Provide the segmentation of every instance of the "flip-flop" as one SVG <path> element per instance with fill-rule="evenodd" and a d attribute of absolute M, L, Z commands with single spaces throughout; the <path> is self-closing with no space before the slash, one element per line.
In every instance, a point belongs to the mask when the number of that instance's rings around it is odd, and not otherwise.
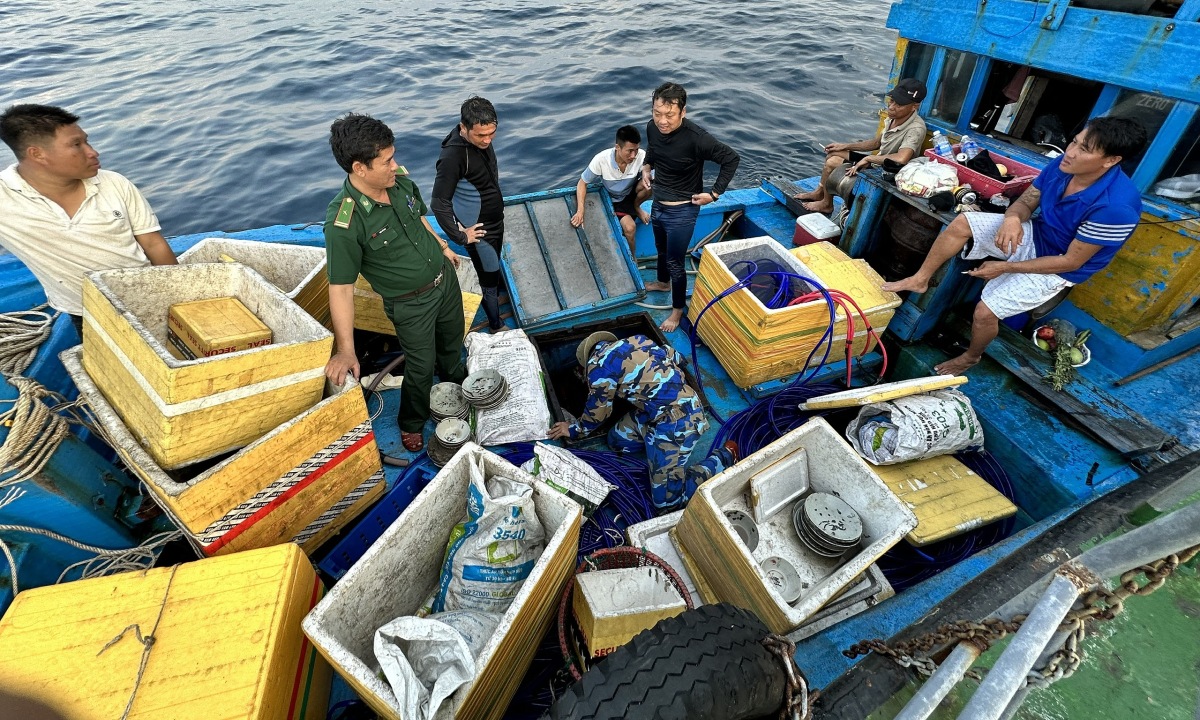
<path fill-rule="evenodd" d="M 401 441 L 404 448 L 411 452 L 420 452 L 423 448 L 423 438 L 421 432 L 411 433 L 401 431 Z"/>

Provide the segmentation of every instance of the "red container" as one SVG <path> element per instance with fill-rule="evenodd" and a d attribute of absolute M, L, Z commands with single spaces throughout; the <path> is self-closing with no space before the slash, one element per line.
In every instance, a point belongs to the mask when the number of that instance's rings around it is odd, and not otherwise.
<path fill-rule="evenodd" d="M 989 150 L 992 159 L 999 164 L 1005 165 L 1013 179 L 1007 182 L 996 180 L 958 163 L 952 159 L 943 158 L 935 153 L 932 148 L 924 152 L 925 156 L 937 162 L 952 165 L 957 170 L 960 184 L 970 184 L 982 201 L 986 200 L 998 193 L 1010 198 L 1016 198 L 1028 187 L 1039 174 L 1040 170 L 993 151 Z M 952 148 L 955 156 L 960 152 L 960 145 L 956 144 Z"/>
<path fill-rule="evenodd" d="M 819 213 L 811 213 L 797 217 L 793 238 L 793 246 L 801 246 L 821 241 L 828 241 L 835 242 L 841 233 L 840 227 L 826 216 Z"/>

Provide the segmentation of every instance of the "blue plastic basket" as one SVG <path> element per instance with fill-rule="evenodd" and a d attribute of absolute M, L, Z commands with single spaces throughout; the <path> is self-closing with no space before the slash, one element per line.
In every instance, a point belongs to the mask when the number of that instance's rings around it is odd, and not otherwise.
<path fill-rule="evenodd" d="M 400 476 L 396 483 L 372 509 L 341 535 L 324 557 L 317 562 L 317 567 L 330 578 L 338 580 L 361 558 L 366 551 L 400 516 L 435 475 L 438 469 L 432 465 L 426 456 L 422 455 Z"/>

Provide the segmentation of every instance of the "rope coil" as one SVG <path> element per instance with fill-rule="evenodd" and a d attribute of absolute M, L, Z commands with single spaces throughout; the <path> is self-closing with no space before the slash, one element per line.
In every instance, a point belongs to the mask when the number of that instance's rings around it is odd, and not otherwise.
<path fill-rule="evenodd" d="M 24 372 L 33 361 L 41 344 L 49 337 L 54 322 L 60 314 L 57 310 L 52 313 L 44 311 L 49 305 L 43 304 L 29 310 L 0 314 L 0 373 L 7 375 L 18 375 Z"/>

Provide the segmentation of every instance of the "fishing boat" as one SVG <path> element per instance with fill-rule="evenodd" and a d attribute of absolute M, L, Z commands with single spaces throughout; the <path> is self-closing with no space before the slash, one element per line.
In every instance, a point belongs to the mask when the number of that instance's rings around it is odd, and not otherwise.
<path fill-rule="evenodd" d="M 1014 516 L 925 549 L 894 550 L 880 560 L 888 591 L 875 588 L 818 629 L 795 634 L 795 660 L 811 687 L 823 689 L 816 716 L 854 718 L 897 710 L 895 695 L 913 692 L 914 674 L 881 652 L 846 655 L 860 641 L 879 638 L 893 646 L 952 621 L 976 621 L 1013 610 L 1008 601 L 1048 588 L 1048 575 L 1100 539 L 1123 537 L 1131 520 L 1143 523 L 1196 499 L 1200 417 L 1193 397 L 1200 381 L 1200 313 L 1196 281 L 1200 274 L 1200 188 L 1188 195 L 1185 176 L 1200 173 L 1200 0 L 1177 3 L 1107 0 L 1036 3 L 1019 0 L 904 0 L 893 5 L 886 24 L 899 33 L 890 79 L 921 78 L 930 90 L 919 111 L 929 127 L 954 140 L 968 134 L 990 152 L 1037 172 L 1088 118 L 1106 114 L 1137 117 L 1148 129 L 1151 140 L 1144 154 L 1122 165 L 1144 195 L 1143 223 L 1109 266 L 1054 304 L 1005 327 L 960 390 L 970 398 L 985 437 L 986 462 L 974 467 L 1019 509 Z M 836 201 L 841 234 L 835 243 L 793 248 L 798 216 L 807 214 L 792 197 L 818 180 L 762 180 L 758 186 L 729 191 L 701 210 L 693 241 L 692 311 L 679 330 L 659 333 L 663 298 L 645 291 L 655 251 L 649 227 L 638 225 L 635 256 L 627 252 L 603 190 L 593 190 L 585 228 L 569 229 L 574 187 L 507 198 L 505 272 L 508 324 L 523 329 L 538 343 L 553 410 L 578 412 L 585 390 L 570 371 L 576 343 L 594 329 L 649 334 L 681 351 L 713 421 L 699 448 L 734 440 L 755 451 L 820 415 L 843 431 L 846 414 L 801 411 L 800 401 L 852 387 L 925 378 L 963 345 L 982 283 L 964 275 L 962 260 L 951 261 L 925 293 L 900 296 L 879 312 L 887 329 L 880 344 L 860 336 L 849 358 L 829 339 L 798 367 L 758 377 L 735 365 L 704 326 L 715 321 L 719 289 L 701 287 L 705 263 L 741 242 L 812 263 L 865 260 L 864 278 L 893 279 L 906 274 L 953 215 L 899 191 L 879 170 L 867 170 Z M 0 524 L 49 528 L 91 547 L 130 548 L 179 525 L 178 514 L 163 514 L 102 439 L 78 427 L 26 481 L 6 485 L 23 491 L 0 508 Z M 374 439 L 383 455 L 403 462 L 382 466 L 384 491 L 311 555 L 327 581 L 334 585 L 433 478 L 437 469 L 403 451 L 395 421 L 396 391 L 369 394 Z M 42 536 L 3 530 L 10 551 L 0 576 L 0 609 L 12 602 L 12 588 L 52 584 L 92 553 Z M 1090 359 L 1060 391 L 1043 381 L 1052 361 L 1028 337 L 1035 325 L 1058 319 L 1091 332 Z M 81 341 L 65 316 L 53 323 L 25 374 L 69 403 L 79 394 L 58 355 Z M 324 247 L 319 224 L 188 235 L 170 239 L 178 255 L 212 238 L 311 248 Z M 45 302 L 36 279 L 11 255 L 0 255 L 0 312 L 18 313 Z M 372 360 L 384 364 L 397 350 L 382 334 L 366 344 Z M 335 678 L 330 708 L 355 703 L 355 690 Z M 1194 646 L 1176 655 L 1180 676 L 1187 677 L 1196 660 Z M 511 713 L 541 713 L 544 697 Z M 8 382 L 3 398 L 16 400 L 20 388 Z M 1171 707 L 1178 717 L 1190 716 L 1195 707 Z M 609 536 L 592 536 L 590 543 L 616 544 Z"/>

